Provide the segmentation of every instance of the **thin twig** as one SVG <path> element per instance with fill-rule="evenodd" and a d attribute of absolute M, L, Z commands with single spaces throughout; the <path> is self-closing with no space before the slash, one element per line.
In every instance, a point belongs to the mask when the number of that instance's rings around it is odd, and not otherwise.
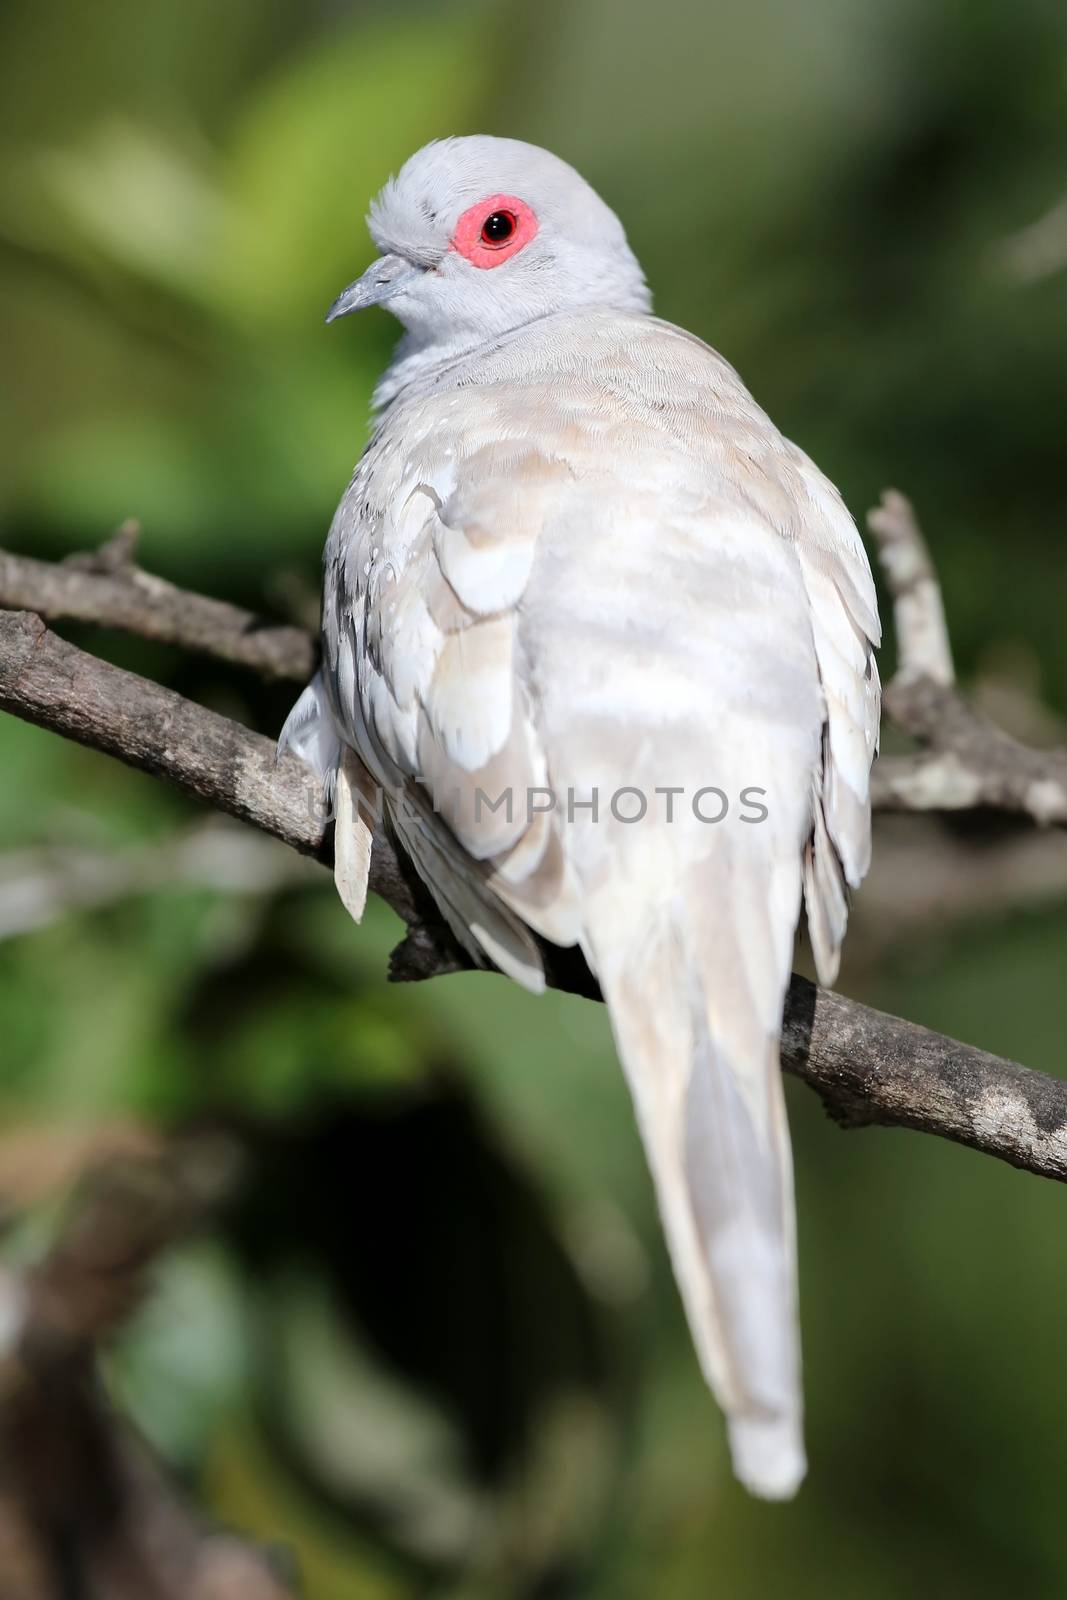
<path fill-rule="evenodd" d="M 189 795 L 234 815 L 326 864 L 332 859 L 328 828 L 309 771 L 291 756 L 276 762 L 272 742 L 153 683 L 92 657 L 54 635 L 35 615 L 0 612 L 0 707 L 169 781 Z M 1044 1176 L 1067 1181 L 1067 1084 L 794 979 L 787 1005 L 783 1044 L 783 1065 L 815 1089 L 834 1116 L 848 1126 L 874 1123 L 910 1127 L 954 1140 Z M 408 923 L 408 936 L 394 960 L 393 976 L 423 979 L 469 965 L 384 833 L 377 832 L 372 856 L 371 887 Z M 595 998 L 597 988 L 579 955 L 546 945 L 544 952 L 549 984 Z"/>
<path fill-rule="evenodd" d="M 0 942 L 45 927 L 73 910 L 97 909 L 169 885 L 207 887 L 233 895 L 265 895 L 302 881 L 311 868 L 267 839 L 214 817 L 176 835 L 121 850 L 90 849 L 81 844 L 61 842 L 0 855 Z"/>
<path fill-rule="evenodd" d="M 238 606 L 180 589 L 132 564 L 132 530 L 126 525 L 87 561 L 81 558 L 59 564 L 40 561 L 0 550 L 0 606 L 33 611 L 48 621 L 71 620 L 117 629 L 250 668 L 266 678 L 305 682 L 313 674 L 318 650 L 312 635 L 300 628 L 269 623 Z"/>
<path fill-rule="evenodd" d="M 870 970 L 891 949 L 921 929 L 924 935 L 955 923 L 1003 914 L 1005 909 L 1036 908 L 1067 900 L 1067 850 L 1060 832 L 1029 828 L 981 830 L 976 837 L 943 829 L 936 818 L 900 817 L 883 820 L 870 872 L 850 913 L 851 971 Z"/>
<path fill-rule="evenodd" d="M 939 684 L 954 685 L 955 675 L 941 591 L 930 556 L 910 502 L 897 489 L 884 490 L 879 505 L 868 512 L 868 526 L 877 543 L 879 555 L 893 599 L 898 651 L 897 681 L 925 677 Z"/>

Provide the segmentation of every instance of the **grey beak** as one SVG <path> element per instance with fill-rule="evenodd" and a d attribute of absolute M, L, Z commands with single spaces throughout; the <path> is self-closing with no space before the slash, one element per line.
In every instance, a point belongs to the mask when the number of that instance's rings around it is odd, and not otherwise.
<path fill-rule="evenodd" d="M 413 284 L 424 275 L 426 268 L 415 265 L 399 255 L 388 254 L 375 261 L 360 278 L 344 289 L 331 306 L 325 318 L 327 324 L 351 313 L 373 305 L 383 304 Z"/>

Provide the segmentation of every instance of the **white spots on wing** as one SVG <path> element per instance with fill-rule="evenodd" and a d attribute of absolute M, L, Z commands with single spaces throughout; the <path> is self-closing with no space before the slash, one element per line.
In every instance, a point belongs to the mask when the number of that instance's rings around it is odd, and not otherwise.
<path fill-rule="evenodd" d="M 451 759 L 468 772 L 484 767 L 493 755 L 502 748 L 508 738 L 512 714 L 514 621 L 509 617 L 491 618 L 447 638 L 439 653 L 426 703 L 432 727 Z"/>

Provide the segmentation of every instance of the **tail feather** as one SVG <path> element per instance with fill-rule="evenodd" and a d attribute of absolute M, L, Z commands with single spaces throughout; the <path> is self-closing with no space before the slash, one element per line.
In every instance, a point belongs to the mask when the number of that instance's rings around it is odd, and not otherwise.
<path fill-rule="evenodd" d="M 737 1087 L 736 1073 L 704 1026 L 696 1035 L 685 1106 L 685 1173 L 709 1279 L 736 1404 L 727 1406 L 730 1441 L 737 1477 L 751 1489 L 772 1499 L 794 1493 L 804 1473 L 796 1323 L 791 1160 L 785 1126 L 777 1051 L 771 1046 L 765 1050 L 766 1091 L 773 1129 L 771 1145 L 761 1138 Z"/>
<path fill-rule="evenodd" d="M 800 888 L 799 867 L 793 864 L 772 887 L 728 875 L 691 885 L 677 902 L 629 925 L 645 931 L 628 939 L 617 916 L 590 925 L 589 952 L 598 970 L 650 1164 L 675 1271 L 704 1374 L 726 1413 L 735 1474 L 751 1491 L 768 1498 L 791 1497 L 804 1475 L 792 1171 L 777 1038 Z M 792 922 L 777 913 L 792 906 Z"/>

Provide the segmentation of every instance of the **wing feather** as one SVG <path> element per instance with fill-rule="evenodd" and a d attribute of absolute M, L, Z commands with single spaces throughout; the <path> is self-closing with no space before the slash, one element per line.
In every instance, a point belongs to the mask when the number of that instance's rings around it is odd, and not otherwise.
<path fill-rule="evenodd" d="M 805 849 L 805 896 L 812 947 L 820 980 L 829 986 L 836 979 L 848 913 L 847 887 L 856 888 L 868 870 L 871 852 L 870 771 L 877 752 L 881 693 L 875 651 L 881 637 L 874 583 L 860 536 L 838 493 L 798 449 L 790 447 L 805 494 L 796 546 L 811 608 L 812 626 L 826 716 L 820 783 L 816 788 L 812 835 Z"/>

